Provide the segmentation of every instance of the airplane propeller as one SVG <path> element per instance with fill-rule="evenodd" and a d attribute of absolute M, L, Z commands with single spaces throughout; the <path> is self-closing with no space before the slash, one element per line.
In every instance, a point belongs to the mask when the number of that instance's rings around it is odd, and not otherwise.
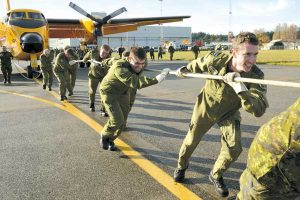
<path fill-rule="evenodd" d="M 101 28 L 103 25 L 108 23 L 110 19 L 111 19 L 127 11 L 125 7 L 123 7 L 102 18 L 103 19 L 97 18 L 96 18 L 92 15 L 88 13 L 84 10 L 72 2 L 71 3 L 70 1 L 69 6 L 81 14 L 89 18 L 90 19 L 95 22 L 95 27 L 94 34 L 98 36 L 101 36 Z"/>

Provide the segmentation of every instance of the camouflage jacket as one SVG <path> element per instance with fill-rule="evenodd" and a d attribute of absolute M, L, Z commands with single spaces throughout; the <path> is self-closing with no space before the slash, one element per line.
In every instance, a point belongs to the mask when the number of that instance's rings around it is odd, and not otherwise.
<path fill-rule="evenodd" d="M 69 69 L 71 69 L 74 67 L 69 64 L 69 62 L 70 60 L 65 56 L 64 52 L 58 54 L 55 60 L 54 69 L 55 72 L 64 72 Z"/>
<path fill-rule="evenodd" d="M 53 59 L 53 55 L 46 56 L 45 54 L 41 54 L 40 57 L 41 65 L 41 69 L 44 70 L 48 70 L 46 71 L 52 70 L 53 66 L 52 63 Z"/>
<path fill-rule="evenodd" d="M 268 106 L 268 102 L 265 96 L 267 91 L 266 86 L 262 85 L 249 83 L 245 83 L 245 85 L 248 89 L 248 91 L 242 92 L 237 95 L 231 86 L 227 84 L 222 80 L 207 79 L 204 87 L 201 91 L 200 95 L 203 95 L 207 99 L 205 107 L 206 111 L 213 120 L 221 121 L 237 111 L 243 106 L 243 109 L 257 117 L 262 116 Z M 218 51 L 213 51 L 205 56 L 194 60 L 187 65 L 187 70 L 194 73 L 206 73 L 214 75 L 224 75 L 230 71 L 228 65 L 232 58 L 232 55 Z M 241 77 L 260 79 L 265 78 L 263 73 L 255 64 L 249 72 L 244 72 L 240 73 Z"/>
<path fill-rule="evenodd" d="M 91 63 L 91 64 L 88 75 L 90 79 L 91 78 L 96 78 L 101 79 L 106 75 L 108 70 L 100 64 L 92 62 Z M 104 59 L 101 58 L 99 54 L 99 50 L 95 49 L 93 50 L 92 50 L 87 53 L 86 54 L 83 59 L 84 62 L 87 62 L 89 60 L 94 60 L 100 62 L 104 60 Z"/>
<path fill-rule="evenodd" d="M 11 60 L 13 57 L 11 53 L 7 51 L 5 52 L 0 52 L 0 54 L 1 66 L 6 67 L 11 67 Z"/>
<path fill-rule="evenodd" d="M 266 186 L 272 186 L 283 192 L 288 190 L 291 187 L 300 193 L 300 97 L 296 102 L 285 111 L 272 119 L 266 124 L 260 128 L 249 149 L 248 156 L 247 167 L 254 177 L 262 184 Z"/>
<path fill-rule="evenodd" d="M 106 94 L 121 95 L 128 94 L 128 92 L 129 88 L 138 89 L 139 89 L 153 85 L 159 82 L 157 80 L 156 78 L 149 78 L 145 76 L 142 76 L 141 73 L 135 73 L 132 69 L 128 60 L 128 58 L 123 58 L 114 63 L 111 67 L 108 73 L 101 82 L 100 87 L 101 94 L 108 95 Z"/>

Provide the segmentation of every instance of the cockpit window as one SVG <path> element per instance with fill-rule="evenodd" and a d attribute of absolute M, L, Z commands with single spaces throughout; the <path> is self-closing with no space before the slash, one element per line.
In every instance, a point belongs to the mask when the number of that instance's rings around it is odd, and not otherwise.
<path fill-rule="evenodd" d="M 25 12 L 13 12 L 10 14 L 10 18 L 13 19 L 18 19 L 25 18 L 26 17 Z"/>
<path fill-rule="evenodd" d="M 44 19 L 42 15 L 41 14 L 41 13 L 32 12 L 28 12 L 28 18 L 37 19 L 43 20 Z"/>

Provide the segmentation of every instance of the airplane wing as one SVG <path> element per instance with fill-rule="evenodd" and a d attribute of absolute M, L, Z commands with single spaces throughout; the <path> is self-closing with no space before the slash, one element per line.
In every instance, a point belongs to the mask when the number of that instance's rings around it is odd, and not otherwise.
<path fill-rule="evenodd" d="M 181 16 L 161 17 L 139 18 L 117 19 L 112 19 L 115 17 L 127 11 L 125 7 L 118 9 L 106 16 L 102 18 L 98 18 L 90 14 L 80 7 L 72 2 L 70 2 L 69 5 L 70 7 L 87 18 L 79 20 L 69 19 L 48 19 L 49 31 L 49 37 L 56 38 L 83 38 L 87 43 L 94 42 L 97 36 L 100 36 L 118 33 L 131 31 L 135 31 L 140 26 L 158 24 L 173 22 L 181 21 L 185 18 L 189 18 L 191 16 Z"/>
<path fill-rule="evenodd" d="M 137 28 L 141 26 L 159 24 L 175 22 L 183 21 L 183 19 L 188 18 L 190 18 L 190 16 L 168 16 L 166 17 L 157 17 L 141 18 L 137 18 L 117 19 L 112 19 L 108 21 L 108 23 L 103 25 L 102 30 L 103 35 L 107 35 L 112 34 L 124 32 L 133 31 L 137 30 Z"/>
<path fill-rule="evenodd" d="M 80 19 L 82 20 L 76 19 L 47 19 L 49 27 L 49 38 L 85 38 L 86 41 L 90 41 L 92 37 L 94 40 L 97 36 L 101 36 L 106 35 L 119 33 L 133 31 L 137 30 L 138 27 L 146 25 L 150 25 L 168 23 L 181 21 L 186 18 L 190 18 L 190 16 L 170 16 L 166 17 L 160 17 L 138 18 L 111 19 L 110 19 L 105 23 L 100 24 L 95 22 L 90 19 Z"/>
<path fill-rule="evenodd" d="M 49 27 L 49 38 L 84 38 L 86 34 L 86 31 L 83 25 L 83 24 L 82 20 L 76 19 L 47 19 L 47 20 Z"/>

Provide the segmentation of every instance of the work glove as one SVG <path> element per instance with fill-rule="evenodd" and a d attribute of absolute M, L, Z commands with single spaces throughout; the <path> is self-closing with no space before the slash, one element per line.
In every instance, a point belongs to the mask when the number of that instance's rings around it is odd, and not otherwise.
<path fill-rule="evenodd" d="M 99 67 L 97 66 L 103 67 L 103 64 L 101 62 L 97 61 L 94 59 L 92 59 L 91 62 L 94 63 L 95 68 L 96 66 Z"/>
<path fill-rule="evenodd" d="M 164 68 L 160 74 L 155 77 L 159 83 L 163 81 L 169 73 L 171 70 L 168 68 Z"/>
<path fill-rule="evenodd" d="M 69 65 L 73 65 L 77 63 L 76 62 L 75 60 L 70 60 L 69 63 Z"/>
<path fill-rule="evenodd" d="M 188 72 L 187 68 L 188 67 L 184 66 L 179 68 L 176 70 L 176 76 L 180 78 L 184 78 L 186 77 L 182 74 Z"/>
<path fill-rule="evenodd" d="M 225 82 L 233 88 L 237 95 L 238 94 L 241 92 L 246 91 L 248 90 L 244 84 L 245 83 L 239 82 L 234 82 L 234 78 L 236 77 L 240 77 L 240 74 L 236 72 L 230 72 L 226 74 L 222 77 L 224 81 Z"/>

